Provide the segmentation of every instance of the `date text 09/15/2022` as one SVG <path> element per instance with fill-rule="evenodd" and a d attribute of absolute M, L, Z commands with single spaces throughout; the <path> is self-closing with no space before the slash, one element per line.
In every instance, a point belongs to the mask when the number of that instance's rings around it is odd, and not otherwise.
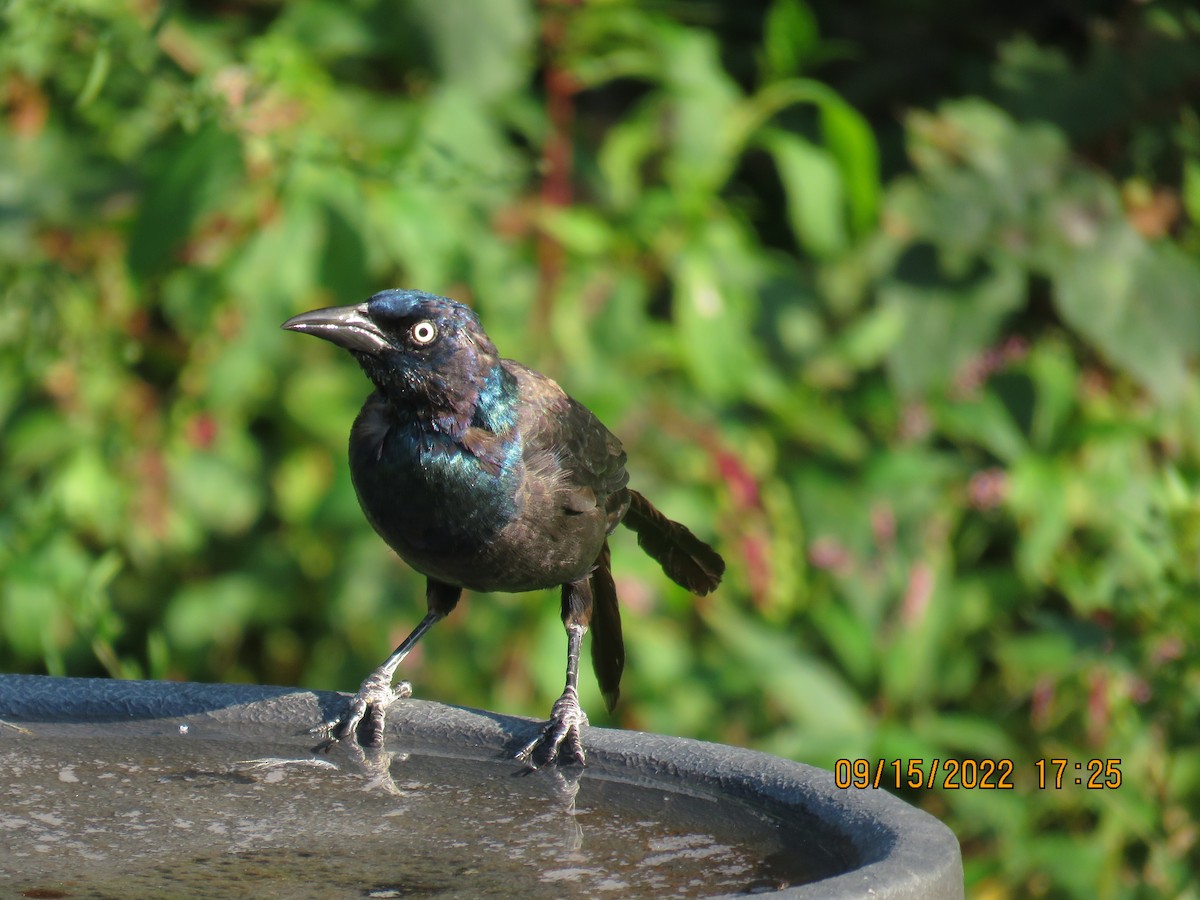
<path fill-rule="evenodd" d="M 857 788 L 930 789 L 937 787 L 948 790 L 1014 790 L 1017 786 L 1015 780 L 1017 768 L 1012 759 L 880 759 L 875 761 L 860 759 L 837 759 L 834 766 L 835 786 L 841 789 Z M 1117 789 L 1122 783 L 1120 758 L 1097 758 L 1076 762 L 1063 758 L 1036 759 L 1032 765 L 1036 788 L 1059 790 L 1072 785 L 1094 790 Z"/>

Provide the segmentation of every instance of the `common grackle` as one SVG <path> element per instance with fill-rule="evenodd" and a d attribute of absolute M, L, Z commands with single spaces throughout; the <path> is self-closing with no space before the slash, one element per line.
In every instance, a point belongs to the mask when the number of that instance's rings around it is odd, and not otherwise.
<path fill-rule="evenodd" d="M 386 709 L 394 699 L 412 694 L 407 681 L 392 689 L 394 670 L 428 629 L 455 608 L 462 590 L 520 592 L 561 586 L 561 611 L 568 638 L 566 685 L 543 732 L 518 754 L 534 768 L 564 756 L 585 762 L 579 729 L 588 721 L 576 693 L 582 637 L 591 626 L 593 667 L 609 710 L 615 704 L 624 663 L 624 647 L 607 537 L 622 522 L 637 533 L 640 546 L 681 586 L 702 595 L 717 587 L 725 567 L 719 555 L 682 525 L 666 518 L 643 496 L 627 487 L 626 456 L 620 443 L 590 411 L 563 392 L 553 380 L 499 354 L 473 311 L 458 302 L 418 291 L 388 289 L 357 305 L 314 310 L 289 319 L 282 327 L 323 338 L 351 352 L 375 386 L 352 427 L 349 449 L 351 475 L 360 504 L 373 528 L 409 565 L 426 576 L 427 615 L 384 663 L 366 678 L 344 715 L 321 726 L 335 741 L 353 737 L 365 716 L 363 743 L 381 744 Z"/>

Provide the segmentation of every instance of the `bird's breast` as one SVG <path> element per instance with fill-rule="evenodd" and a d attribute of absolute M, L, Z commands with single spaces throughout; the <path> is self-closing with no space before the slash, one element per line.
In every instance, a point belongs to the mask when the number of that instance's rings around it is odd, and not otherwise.
<path fill-rule="evenodd" d="M 387 543 L 408 562 L 427 574 L 443 560 L 467 559 L 481 547 L 490 544 L 520 512 L 520 499 L 515 488 L 520 480 L 518 447 L 497 473 L 446 436 L 397 421 L 390 421 L 368 403 L 356 422 L 350 440 L 350 465 L 353 484 L 366 517 Z"/>
<path fill-rule="evenodd" d="M 479 456 L 444 434 L 387 415 L 387 408 L 368 401 L 353 428 L 350 444 L 351 475 L 362 509 L 375 530 L 407 563 L 427 576 L 479 591 L 523 591 L 560 585 L 584 577 L 594 564 L 607 532 L 605 514 L 593 490 L 572 483 L 553 449 L 530 450 L 515 433 L 511 440 L 488 441 L 487 452 Z"/>

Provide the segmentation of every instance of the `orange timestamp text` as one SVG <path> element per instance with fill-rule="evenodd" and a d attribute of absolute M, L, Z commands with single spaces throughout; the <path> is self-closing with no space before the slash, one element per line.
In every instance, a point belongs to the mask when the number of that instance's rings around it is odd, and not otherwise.
<path fill-rule="evenodd" d="M 871 760 L 859 759 L 836 759 L 834 767 L 835 784 L 839 789 L 860 788 L 971 790 L 1012 790 L 1016 788 L 1015 777 L 1017 768 L 1012 759 L 888 759 Z M 1116 789 L 1122 785 L 1121 759 L 1094 759 L 1078 762 L 1055 758 L 1035 761 L 1033 765 L 1037 790 L 1061 789 L 1072 784 L 1090 789 Z"/>

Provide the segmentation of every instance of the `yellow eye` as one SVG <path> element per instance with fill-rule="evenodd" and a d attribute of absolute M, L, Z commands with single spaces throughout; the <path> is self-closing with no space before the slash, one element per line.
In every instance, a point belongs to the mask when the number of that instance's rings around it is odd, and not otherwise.
<path fill-rule="evenodd" d="M 422 320 L 411 327 L 410 332 L 412 340 L 419 345 L 426 345 L 432 342 L 437 336 L 438 332 L 434 323 L 427 320 Z"/>

